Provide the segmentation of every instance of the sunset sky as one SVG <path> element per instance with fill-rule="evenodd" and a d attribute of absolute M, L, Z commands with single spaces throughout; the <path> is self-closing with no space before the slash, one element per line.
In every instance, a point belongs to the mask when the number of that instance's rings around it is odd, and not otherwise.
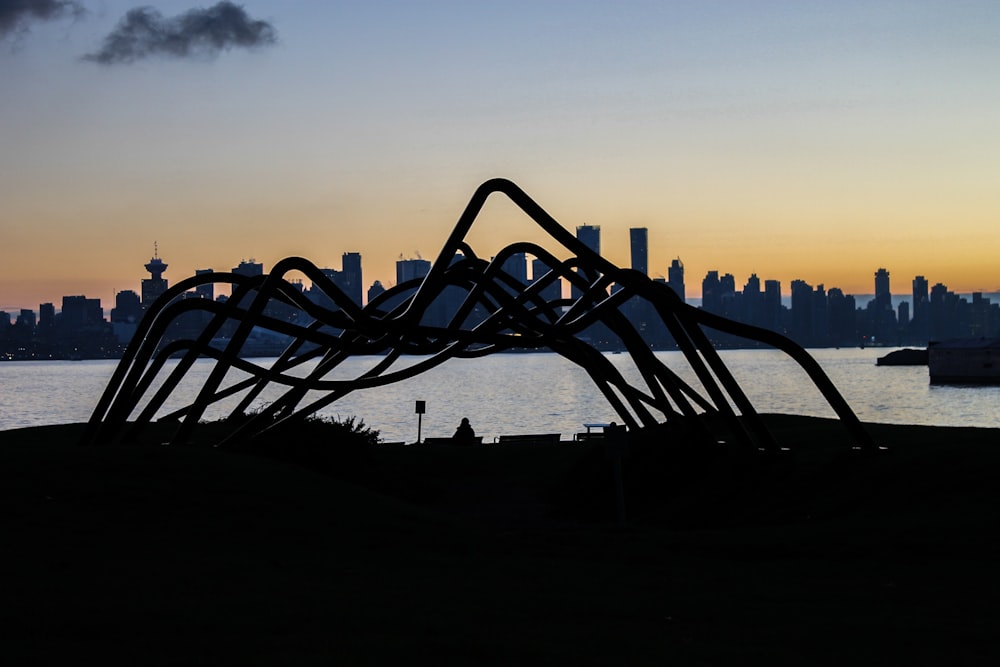
<path fill-rule="evenodd" d="M 916 273 L 959 292 L 1000 288 L 1000 2 L 899 2 L 809 1 L 765 2 L 412 1 L 258 0 L 232 5 L 210 1 L 38 0 L 29 13 L 10 0 L 0 0 L 0 310 L 28 309 L 73 293 L 100 298 L 107 314 L 117 290 L 138 288 L 156 241 L 173 283 L 203 268 L 227 270 L 252 257 L 269 267 L 289 254 L 338 269 L 342 252 L 362 252 L 366 286 L 376 279 L 390 285 L 398 256 L 433 258 L 476 187 L 491 176 L 513 179 L 565 226 L 601 225 L 604 254 L 615 263 L 628 264 L 628 227 L 649 227 L 651 275 L 663 275 L 674 256 L 686 263 L 688 295 L 697 295 L 706 270 L 732 273 L 741 287 L 751 272 L 789 287 L 792 278 L 869 295 L 876 268 L 889 268 L 894 293 L 907 293 Z M 523 217 L 499 199 L 491 203 L 474 231 L 474 248 L 487 258 L 511 240 L 543 240 Z M 221 20 L 239 23 L 231 32 L 218 31 Z"/>

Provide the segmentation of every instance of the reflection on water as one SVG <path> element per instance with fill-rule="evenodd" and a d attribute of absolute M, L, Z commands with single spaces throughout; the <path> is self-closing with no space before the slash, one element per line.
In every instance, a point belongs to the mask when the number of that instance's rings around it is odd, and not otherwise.
<path fill-rule="evenodd" d="M 386 440 L 415 440 L 417 428 L 414 401 L 426 400 L 427 411 L 422 420 L 423 436 L 449 436 L 462 418 L 468 416 L 474 427 L 488 442 L 501 433 L 561 432 L 565 438 L 583 429 L 582 423 L 619 420 L 584 370 L 554 354 L 500 354 L 473 360 L 455 359 L 411 379 L 387 386 L 352 393 L 325 409 L 324 414 L 341 417 L 356 416 L 380 431 Z M 1000 387 L 929 386 L 926 367 L 877 367 L 874 361 L 888 349 L 824 349 L 811 351 L 864 422 L 1000 427 L 1000 415 L 995 408 L 1000 397 Z M 115 361 L 87 361 L 79 362 L 0 362 L 0 430 L 36 425 L 85 421 L 114 370 Z M 735 350 L 720 353 L 758 411 L 833 416 L 833 412 L 802 370 L 784 354 L 771 350 Z M 166 407 L 167 411 L 184 406 L 193 397 L 215 363 L 201 360 Z M 342 379 L 356 377 L 375 364 L 376 358 L 358 358 L 345 361 L 335 376 Z M 685 380 L 698 387 L 694 374 L 677 351 L 657 355 Z M 627 354 L 609 354 L 607 359 L 635 384 L 640 376 Z M 207 416 L 223 416 L 228 406 L 215 406 Z M 227 384 L 240 375 L 233 373 Z"/>

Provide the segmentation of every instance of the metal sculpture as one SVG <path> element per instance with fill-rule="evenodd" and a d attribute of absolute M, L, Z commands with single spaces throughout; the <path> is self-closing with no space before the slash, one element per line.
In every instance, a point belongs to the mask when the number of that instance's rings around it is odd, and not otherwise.
<path fill-rule="evenodd" d="M 85 443 L 114 442 L 134 436 L 152 420 L 198 358 L 216 359 L 212 371 L 191 404 L 166 416 L 179 422 L 171 442 L 186 442 L 210 405 L 225 398 L 239 397 L 229 438 L 254 436 L 284 422 L 305 418 L 352 392 L 406 379 L 454 358 L 472 358 L 512 349 L 548 349 L 583 367 L 627 428 L 634 430 L 678 423 L 692 436 L 715 442 L 719 437 L 705 426 L 704 414 L 718 415 L 734 440 L 761 451 L 780 448 L 705 332 L 707 328 L 766 344 L 785 352 L 804 369 L 852 436 L 854 448 L 876 449 L 871 437 L 821 367 L 802 347 L 776 332 L 736 322 L 685 304 L 668 286 L 634 270 L 619 268 L 586 246 L 510 180 L 493 179 L 478 187 L 426 276 L 397 285 L 360 307 L 311 262 L 296 256 L 279 261 L 269 274 L 255 277 L 218 273 L 188 277 L 167 290 L 147 312 L 91 417 L 83 439 Z M 538 244 L 525 242 L 508 245 L 490 261 L 477 257 L 465 239 L 488 197 L 495 192 L 504 194 L 572 257 L 563 261 Z M 701 392 L 684 381 L 656 356 L 621 309 L 632 298 L 645 302 L 667 329 L 703 387 Z M 582 333 L 597 323 L 604 326 L 631 356 L 645 386 L 633 386 Z M 266 367 L 240 357 L 241 350 L 255 328 L 287 335 L 292 341 L 276 361 Z M 503 271 L 504 261 L 520 252 L 541 259 L 550 271 L 527 284 Z M 331 379 L 329 374 L 350 356 L 385 355 L 371 369 L 352 379 Z M 232 295 L 226 302 L 181 298 L 190 290 L 210 282 L 231 283 Z M 304 274 L 330 300 L 322 306 L 286 279 L 290 271 Z M 198 312 L 205 322 L 198 336 L 177 338 L 171 334 L 172 326 Z M 281 396 L 256 413 L 250 408 L 266 387 L 281 386 Z M 573 297 L 546 296 L 547 288 L 562 279 L 573 287 Z M 445 300 L 454 305 L 441 320 L 433 323 L 427 313 Z M 267 311 L 275 302 L 295 311 L 295 317 L 275 317 Z M 236 367 L 250 377 L 223 387 L 227 372 Z M 401 368 L 399 362 L 405 355 L 425 355 L 422 360 Z M 227 339 L 218 338 L 226 326 L 232 331 Z M 165 361 L 180 358 L 168 373 Z"/>

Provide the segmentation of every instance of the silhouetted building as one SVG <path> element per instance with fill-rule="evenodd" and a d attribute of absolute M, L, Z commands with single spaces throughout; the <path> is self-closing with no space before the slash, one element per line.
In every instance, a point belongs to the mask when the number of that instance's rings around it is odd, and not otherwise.
<path fill-rule="evenodd" d="M 856 304 L 853 296 L 844 294 L 840 288 L 831 288 L 827 293 L 827 305 L 829 325 L 829 344 L 837 346 L 854 346 L 858 343 L 857 327 Z"/>
<path fill-rule="evenodd" d="M 545 287 L 540 289 L 540 295 L 546 302 L 554 302 L 562 299 L 562 279 L 554 275 L 548 276 L 551 281 Z M 531 263 L 532 271 L 531 280 L 532 284 L 550 273 L 551 269 L 542 259 L 534 258 Z M 557 317 L 562 312 L 560 311 L 556 313 Z"/>
<path fill-rule="evenodd" d="M 783 331 L 782 320 L 782 311 L 781 288 L 780 281 L 776 280 L 765 280 L 764 284 L 763 313 L 761 322 L 761 326 L 779 332 Z"/>
<path fill-rule="evenodd" d="M 132 290 L 122 290 L 116 294 L 116 302 L 115 306 L 111 311 L 111 323 L 137 323 L 142 317 L 142 306 L 139 295 Z"/>
<path fill-rule="evenodd" d="M 361 253 L 355 252 L 345 252 L 342 256 L 342 289 L 354 303 L 360 306 L 363 305 L 363 286 L 362 263 Z"/>
<path fill-rule="evenodd" d="M 257 263 L 253 257 L 249 260 L 241 260 L 238 266 L 232 269 L 232 273 L 248 277 L 262 276 L 264 272 L 262 263 Z"/>
<path fill-rule="evenodd" d="M 738 309 L 736 306 L 736 285 L 735 278 L 731 273 L 727 273 L 720 277 L 719 282 L 721 305 L 719 312 L 724 316 L 734 319 L 738 319 Z"/>
<path fill-rule="evenodd" d="M 886 269 L 880 267 L 874 275 L 875 298 L 869 306 L 871 321 L 871 333 L 876 343 L 881 344 L 897 342 L 899 337 L 895 313 L 891 300 L 890 275 Z"/>
<path fill-rule="evenodd" d="M 79 296 L 66 296 L 62 297 L 61 324 L 67 331 L 74 331 L 98 324 L 103 322 L 103 310 L 98 299 L 91 299 L 81 295 Z"/>
<path fill-rule="evenodd" d="M 576 227 L 576 238 L 591 250 L 598 254 L 601 254 L 600 231 L 600 226 L 594 225 L 584 225 Z M 579 298 L 583 293 L 582 289 L 574 285 L 571 290 L 572 297 L 574 300 Z M 587 276 L 587 283 L 592 282 L 592 278 Z"/>
<path fill-rule="evenodd" d="M 214 291 L 214 282 L 209 282 L 207 283 L 196 286 L 195 293 L 201 298 L 210 300 L 214 300 L 215 296 Z M 213 269 L 208 268 L 208 269 L 195 269 L 195 275 L 198 276 L 210 275 L 214 273 Z M 113 316 L 111 321 L 114 321 Z"/>
<path fill-rule="evenodd" d="M 379 280 L 375 280 L 368 290 L 367 295 L 367 302 L 371 302 L 381 294 L 386 291 L 386 289 Z"/>
<path fill-rule="evenodd" d="M 122 343 L 127 343 L 135 333 L 143 312 L 140 296 L 131 290 L 123 290 L 116 294 L 115 306 L 111 311 L 110 316 L 113 332 L 117 340 Z"/>
<path fill-rule="evenodd" d="M 39 334 L 47 339 L 51 337 L 56 321 L 56 317 L 54 305 L 50 302 L 46 302 L 39 305 L 39 313 L 38 326 Z M 138 301 L 138 296 L 135 297 Z"/>
<path fill-rule="evenodd" d="M 505 260 L 501 268 L 506 273 L 517 280 L 523 285 L 527 285 L 528 281 L 527 272 L 527 257 L 525 253 L 514 253 Z"/>
<path fill-rule="evenodd" d="M 363 295 L 361 259 L 360 253 L 343 253 L 341 269 L 325 268 L 320 269 L 321 273 L 332 282 L 334 286 L 354 303 L 359 306 L 363 305 Z M 306 293 L 307 297 L 313 302 L 326 308 L 333 309 L 338 307 L 331 295 L 327 293 L 328 289 L 321 285 L 314 284 Z"/>
<path fill-rule="evenodd" d="M 648 228 L 629 228 L 630 238 L 631 268 L 642 273 L 644 275 L 648 275 Z"/>
<path fill-rule="evenodd" d="M 167 270 L 168 266 L 158 256 L 158 251 L 154 245 L 154 255 L 149 262 L 145 265 L 145 269 L 151 274 L 151 277 L 141 281 L 141 295 L 142 306 L 145 310 L 160 296 L 168 289 L 168 281 L 161 276 Z"/>
<path fill-rule="evenodd" d="M 827 294 L 823 284 L 819 284 L 813 291 L 812 296 L 812 311 L 810 319 L 810 345 L 817 346 L 824 346 L 828 344 L 829 332 L 829 319 Z"/>
<path fill-rule="evenodd" d="M 25 327 L 32 330 L 36 327 L 36 316 L 33 310 L 29 309 L 21 309 L 19 314 L 16 319 L 15 326 L 21 327 Z"/>
<path fill-rule="evenodd" d="M 1000 304 L 992 304 L 989 298 L 984 298 L 981 292 L 973 292 L 972 301 L 968 306 L 968 336 L 974 338 L 991 338 L 996 337 L 1000 328 Z"/>
<path fill-rule="evenodd" d="M 880 309 L 891 308 L 890 274 L 885 268 L 879 268 L 874 275 L 875 298 L 877 307 Z"/>
<path fill-rule="evenodd" d="M 813 287 L 801 279 L 791 281 L 791 327 L 789 334 L 795 341 L 804 346 L 811 345 L 813 305 Z"/>
<path fill-rule="evenodd" d="M 431 266 L 431 262 L 422 258 L 412 259 L 404 259 L 400 258 L 396 263 L 396 285 L 401 284 L 407 281 L 424 277 L 429 273 Z"/>
<path fill-rule="evenodd" d="M 928 282 L 925 277 L 917 275 L 912 282 L 912 319 L 910 325 L 911 339 L 925 345 L 929 338 L 929 303 Z"/>
<path fill-rule="evenodd" d="M 679 258 L 675 258 L 668 269 L 668 277 L 667 284 L 680 298 L 682 302 L 685 301 L 684 265 Z"/>
<path fill-rule="evenodd" d="M 576 235 L 577 239 L 590 249 L 599 254 L 601 253 L 600 230 L 600 225 L 584 225 L 576 227 Z"/>
<path fill-rule="evenodd" d="M 754 272 L 748 279 L 743 289 L 742 296 L 742 312 L 741 314 L 743 321 L 747 322 L 756 326 L 764 326 L 764 298 L 761 288 L 760 280 Z"/>
<path fill-rule="evenodd" d="M 722 289 L 717 270 L 709 270 L 702 282 L 702 309 L 721 315 L 722 305 Z"/>

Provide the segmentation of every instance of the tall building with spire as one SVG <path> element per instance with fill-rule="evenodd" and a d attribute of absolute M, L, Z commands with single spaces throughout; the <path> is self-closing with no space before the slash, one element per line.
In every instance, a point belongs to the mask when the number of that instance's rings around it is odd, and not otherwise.
<path fill-rule="evenodd" d="M 161 276 L 167 270 L 168 265 L 161 260 L 158 255 L 158 246 L 154 242 L 154 255 L 145 266 L 146 271 L 150 273 L 152 277 L 141 280 L 141 303 L 144 310 L 150 307 L 153 302 L 167 290 L 168 286 L 168 281 Z"/>

